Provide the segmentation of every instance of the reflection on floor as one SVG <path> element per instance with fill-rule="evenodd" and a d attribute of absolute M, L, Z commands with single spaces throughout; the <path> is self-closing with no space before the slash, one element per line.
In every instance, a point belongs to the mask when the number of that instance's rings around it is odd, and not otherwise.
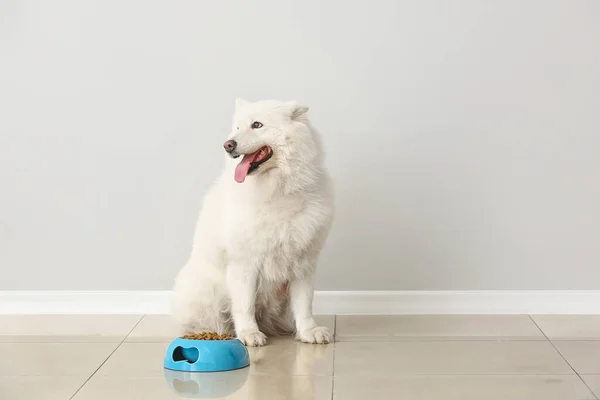
<path fill-rule="evenodd" d="M 336 342 L 326 346 L 302 344 L 288 338 L 271 338 L 267 347 L 249 349 L 251 364 L 249 368 L 222 373 L 186 373 L 163 370 L 162 363 L 165 349 L 177 333 L 168 316 L 0 316 L 0 399 L 15 400 L 91 400 L 209 398 L 279 400 L 330 399 L 342 400 L 411 399 L 569 400 L 596 399 L 600 392 L 600 316 L 319 316 L 320 322 L 335 332 Z"/>

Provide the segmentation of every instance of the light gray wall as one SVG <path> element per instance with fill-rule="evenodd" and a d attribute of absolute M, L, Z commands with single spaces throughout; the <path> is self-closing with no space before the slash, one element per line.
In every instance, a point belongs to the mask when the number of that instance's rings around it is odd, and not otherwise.
<path fill-rule="evenodd" d="M 600 289 L 600 51 L 600 2 L 595 0 L 325 1 L 283 1 L 1 0 L 0 11 L 0 289 L 168 289 L 178 268 L 186 261 L 201 197 L 222 166 L 221 144 L 228 131 L 235 97 L 298 99 L 311 107 L 311 116 L 324 135 L 330 169 L 337 182 L 338 208 L 336 224 L 320 263 L 318 289 L 415 289 Z"/>

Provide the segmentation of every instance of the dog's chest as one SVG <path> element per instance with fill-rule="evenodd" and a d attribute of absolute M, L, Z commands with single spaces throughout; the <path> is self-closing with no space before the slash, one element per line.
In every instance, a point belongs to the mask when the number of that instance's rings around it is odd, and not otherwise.
<path fill-rule="evenodd" d="M 290 236 L 292 233 L 293 222 L 299 211 L 299 207 L 290 208 L 286 208 L 285 204 L 273 203 L 259 204 L 246 204 L 240 205 L 229 215 L 228 228 L 231 232 L 228 236 L 234 238 L 235 241 L 240 241 L 254 245 L 265 242 L 269 242 L 273 244 L 281 243 L 294 239 Z"/>
<path fill-rule="evenodd" d="M 240 204 L 228 214 L 227 223 L 227 231 L 226 237 L 231 239 L 227 244 L 228 252 L 233 255 L 263 265 L 265 269 L 273 269 L 280 271 L 283 266 L 290 266 L 299 257 L 297 244 L 298 234 L 297 230 L 298 220 L 302 214 L 302 202 L 284 201 L 279 202 L 268 202 L 261 204 Z"/>

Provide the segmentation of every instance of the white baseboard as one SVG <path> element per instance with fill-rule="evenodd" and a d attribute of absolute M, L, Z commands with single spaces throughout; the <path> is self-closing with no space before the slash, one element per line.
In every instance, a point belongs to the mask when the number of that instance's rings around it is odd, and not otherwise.
<path fill-rule="evenodd" d="M 600 291 L 370 291 L 330 292 L 316 292 L 314 305 L 315 313 L 322 314 L 363 314 L 386 315 L 452 314 L 600 314 Z"/>
<path fill-rule="evenodd" d="M 0 291 L 0 314 L 169 314 L 171 291 Z"/>
<path fill-rule="evenodd" d="M 315 292 L 314 307 L 315 314 L 362 314 L 385 315 L 432 314 L 600 314 L 600 291 L 319 291 Z M 0 291 L 0 314 L 169 314 L 169 303 L 171 292 L 167 291 Z"/>

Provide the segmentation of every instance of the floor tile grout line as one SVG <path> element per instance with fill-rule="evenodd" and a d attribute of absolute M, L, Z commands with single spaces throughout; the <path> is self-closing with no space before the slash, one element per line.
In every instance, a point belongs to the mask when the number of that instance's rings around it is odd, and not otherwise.
<path fill-rule="evenodd" d="M 81 390 L 95 375 L 102 367 L 112 356 L 116 352 L 129 336 L 137 327 L 141 322 L 146 315 L 144 313 L 135 324 L 129 331 L 122 340 L 115 348 L 105 359 L 92 373 L 75 392 L 68 400 L 73 400 L 74 398 Z"/>
<path fill-rule="evenodd" d="M 532 372 L 528 373 L 508 372 L 500 372 L 478 373 L 473 372 L 457 373 L 443 373 L 401 373 L 392 376 L 395 378 L 408 378 L 431 377 L 546 377 L 550 376 L 569 377 L 574 377 L 574 373 L 564 373 Z M 345 377 L 360 376 L 364 376 L 364 373 L 362 375 L 350 372 L 346 372 L 339 375 Z M 371 377 L 377 376 L 382 377 L 391 377 L 386 374 L 378 374 L 376 375 L 365 375 Z M 584 374 L 587 375 L 591 375 L 596 376 L 600 374 Z M 312 376 L 310 375 L 297 375 L 300 376 Z"/>
<path fill-rule="evenodd" d="M 547 342 L 546 338 L 533 339 L 495 338 L 494 337 L 482 339 L 478 337 L 470 337 L 466 336 L 456 339 L 454 337 L 446 338 L 442 337 L 418 339 L 414 338 L 405 339 L 405 338 L 392 337 L 389 339 L 375 339 L 367 337 L 359 339 L 355 339 L 351 340 L 343 339 L 336 341 L 339 343 L 413 343 L 436 342 L 480 342 L 484 343 L 489 342 Z M 600 341 L 598 340 L 589 340 L 592 341 Z"/>
<path fill-rule="evenodd" d="M 123 340 L 123 342 L 122 343 L 126 341 L 130 336 L 131 334 L 138 326 L 147 315 L 148 314 L 143 314 L 141 317 L 135 324 L 127 334 Z"/>
<path fill-rule="evenodd" d="M 333 338 L 333 345 L 332 374 L 331 381 L 332 379 L 331 400 L 334 400 L 335 380 L 335 369 L 336 347 L 337 325 L 337 313 L 334 317 Z"/>
<path fill-rule="evenodd" d="M 571 364 L 564 356 L 549 337 L 546 334 L 536 322 L 532 315 L 528 315 L 531 320 L 542 333 L 547 340 L 554 349 L 565 362 L 572 370 L 577 376 L 583 384 L 596 399 L 599 400 L 598 396 L 594 392 Z"/>
<path fill-rule="evenodd" d="M 528 314 L 528 316 L 531 321 L 536 327 L 540 332 L 542 334 L 546 341 L 551 342 L 547 335 L 537 323 L 531 314 Z"/>

